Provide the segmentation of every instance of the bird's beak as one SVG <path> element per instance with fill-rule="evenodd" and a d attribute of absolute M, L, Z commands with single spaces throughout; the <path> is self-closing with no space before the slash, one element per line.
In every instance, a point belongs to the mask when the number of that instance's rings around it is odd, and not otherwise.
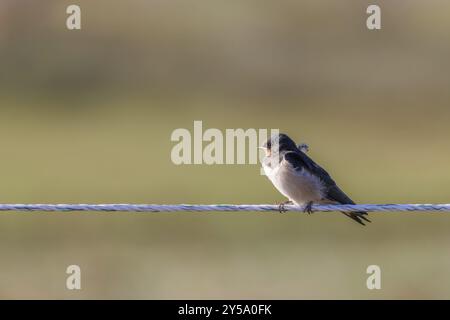
<path fill-rule="evenodd" d="M 270 150 L 268 148 L 260 146 L 260 147 L 257 148 L 259 149 L 263 149 L 265 151 L 265 155 L 268 156 L 272 155 L 271 154 Z"/>

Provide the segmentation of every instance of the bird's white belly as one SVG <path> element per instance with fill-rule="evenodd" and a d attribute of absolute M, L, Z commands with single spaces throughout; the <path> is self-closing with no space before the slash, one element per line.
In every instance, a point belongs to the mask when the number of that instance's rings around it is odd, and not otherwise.
<path fill-rule="evenodd" d="M 303 169 L 298 172 L 283 160 L 280 164 L 273 168 L 266 165 L 263 166 L 266 174 L 277 189 L 285 196 L 296 204 L 303 204 L 311 201 L 318 202 L 323 198 L 324 190 L 324 186 L 320 179 Z"/>

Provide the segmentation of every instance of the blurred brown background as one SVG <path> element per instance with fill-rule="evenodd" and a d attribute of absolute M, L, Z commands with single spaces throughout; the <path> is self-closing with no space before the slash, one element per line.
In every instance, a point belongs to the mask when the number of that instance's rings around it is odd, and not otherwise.
<path fill-rule="evenodd" d="M 450 2 L 438 1 L 210 1 L 129 1 L 108 0 L 46 1 L 1 0 L 0 7 L 0 139 L 2 154 L 0 170 L 0 203 L 274 203 L 284 199 L 259 172 L 259 165 L 175 166 L 170 160 L 170 135 L 175 128 L 192 128 L 194 120 L 202 120 L 205 128 L 278 128 L 300 142 L 308 142 L 311 156 L 326 168 L 353 200 L 362 203 L 448 203 L 450 183 L 449 159 L 450 81 Z M 242 298 L 309 299 L 450 298 L 450 215 L 439 213 L 371 213 L 373 223 L 363 228 L 337 213 L 299 214 L 215 213 L 208 214 L 54 213 L 0 213 L 0 298 Z M 82 7 L 82 31 L 68 31 L 65 25 L 67 5 L 76 3 Z M 382 30 L 369 32 L 365 25 L 367 5 L 378 4 L 382 10 Z M 82 291 L 69 291 L 65 287 L 67 265 L 78 264 L 82 270 Z M 382 289 L 370 291 L 366 288 L 366 267 L 374 263 L 382 268 Z"/>

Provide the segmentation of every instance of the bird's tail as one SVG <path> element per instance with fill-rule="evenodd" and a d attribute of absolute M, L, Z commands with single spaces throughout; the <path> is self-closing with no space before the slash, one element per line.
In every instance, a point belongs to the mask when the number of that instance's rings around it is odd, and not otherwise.
<path fill-rule="evenodd" d="M 367 215 L 367 212 L 361 211 L 357 211 L 359 212 L 342 212 L 343 214 L 357 222 L 362 225 L 365 225 L 364 221 L 368 222 L 372 222 L 364 215 Z"/>

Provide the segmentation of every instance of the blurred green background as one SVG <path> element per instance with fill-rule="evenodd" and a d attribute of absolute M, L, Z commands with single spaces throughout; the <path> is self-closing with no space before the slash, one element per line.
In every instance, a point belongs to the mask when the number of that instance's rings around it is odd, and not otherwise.
<path fill-rule="evenodd" d="M 0 203 L 274 203 L 284 199 L 254 165 L 174 165 L 170 160 L 172 130 L 179 128 L 192 128 L 194 120 L 202 120 L 205 128 L 278 128 L 299 142 L 308 142 L 311 156 L 328 170 L 342 188 L 358 203 L 448 203 L 450 186 L 450 103 L 450 19 L 450 1 L 286 1 L 202 1 L 76 0 L 82 11 L 82 31 L 66 30 L 66 7 L 75 1 L 48 1 L 0 0 L 0 139 L 2 154 L 0 170 Z M 209 213 L 137 214 L 125 213 L 0 213 L 0 298 L 113 298 L 162 299 L 239 298 L 308 299 L 450 298 L 450 215 L 439 213 L 372 213 L 372 224 L 364 228 L 338 214 Z M 369 32 L 365 25 L 367 5 L 377 3 L 382 8 L 382 30 Z M 67 291 L 65 270 L 70 263 L 80 265 L 82 272 L 82 291 Z M 373 263 L 382 269 L 382 290 L 366 289 L 366 268 Z"/>

